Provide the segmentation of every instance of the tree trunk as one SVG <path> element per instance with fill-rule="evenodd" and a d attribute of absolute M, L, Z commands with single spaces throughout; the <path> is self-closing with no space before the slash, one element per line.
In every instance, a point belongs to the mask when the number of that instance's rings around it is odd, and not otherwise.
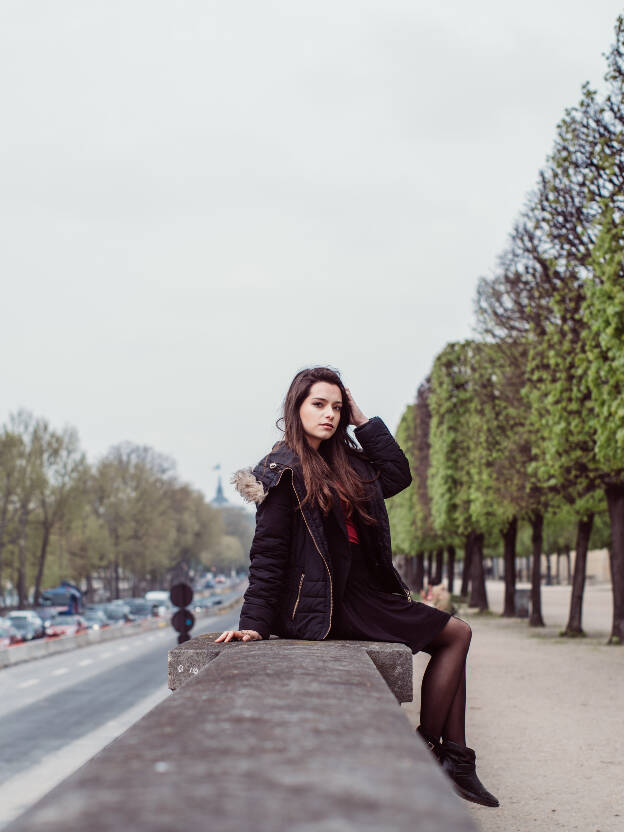
<path fill-rule="evenodd" d="M 455 561 L 456 551 L 454 545 L 449 545 L 447 548 L 447 582 L 448 590 L 451 595 L 453 594 L 454 581 Z"/>
<path fill-rule="evenodd" d="M 551 559 L 551 555 L 547 553 L 546 558 L 546 585 L 548 586 L 552 585 Z"/>
<path fill-rule="evenodd" d="M 544 623 L 541 610 L 541 561 L 543 538 L 543 514 L 537 510 L 531 516 L 530 521 L 532 529 L 532 546 L 533 550 L 532 575 L 531 602 L 531 614 L 529 622 L 529 626 L 538 627 L 536 626 L 544 627 Z"/>
<path fill-rule="evenodd" d="M 556 554 L 556 562 L 555 581 L 557 585 L 560 585 L 561 581 L 560 580 L 560 567 L 561 553 L 558 551 Z"/>
<path fill-rule="evenodd" d="M 472 538 L 470 534 L 466 536 L 464 547 L 464 556 L 461 588 L 460 593 L 462 597 L 467 597 L 470 583 L 471 571 L 472 549 Z"/>
<path fill-rule="evenodd" d="M 424 556 L 423 552 L 419 552 L 415 557 L 415 568 L 414 587 L 416 591 L 420 593 L 423 589 L 424 583 Z"/>
<path fill-rule="evenodd" d="M 503 617 L 514 617 L 516 613 L 515 604 L 516 562 L 517 517 L 514 516 L 509 522 L 506 528 L 501 532 L 504 542 L 504 574 L 505 588 Z"/>
<path fill-rule="evenodd" d="M 433 552 L 430 550 L 427 554 L 426 574 L 427 580 L 427 587 L 431 586 L 432 581 L 433 559 Z"/>
<path fill-rule="evenodd" d="M 484 535 L 479 533 L 472 533 L 471 582 L 471 590 L 469 602 L 469 607 L 477 607 L 481 613 L 488 609 L 488 605 L 485 582 L 485 576 L 483 560 L 483 551 Z"/>
<path fill-rule="evenodd" d="M 567 573 L 567 584 L 572 586 L 573 581 L 571 571 L 571 559 L 570 552 L 568 549 L 565 554 L 566 555 Z"/>
<path fill-rule="evenodd" d="M 23 512 L 20 520 L 20 524 L 18 544 L 17 586 L 19 608 L 24 608 L 27 601 L 26 574 L 26 531 L 27 515 Z"/>
<path fill-rule="evenodd" d="M 575 636 L 584 635 L 582 628 L 582 609 L 586 572 L 586 566 L 588 547 L 593 523 L 594 515 L 590 514 L 586 520 L 579 519 L 577 526 L 576 552 L 573 584 L 568 622 L 563 633 L 564 636 Z"/>
<path fill-rule="evenodd" d="M 115 599 L 119 599 L 120 595 L 119 586 L 119 565 L 117 555 L 115 555 L 115 559 L 113 565 L 113 591 Z"/>
<path fill-rule="evenodd" d="M 610 560 L 613 600 L 613 614 L 612 629 L 608 644 L 624 644 L 624 485 L 618 485 L 605 488 L 610 519 L 611 535 Z"/>
<path fill-rule="evenodd" d="M 0 607 L 5 605 L 4 585 L 3 576 L 3 554 L 5 537 L 5 533 L 7 525 L 7 521 L 9 500 L 10 493 L 8 487 L 8 482 L 5 482 L 5 493 L 2 506 L 2 513 L 0 517 Z"/>
<path fill-rule="evenodd" d="M 443 558 L 444 552 L 444 548 L 439 548 L 436 552 L 435 567 L 435 571 L 433 579 L 433 585 L 438 585 L 442 583 Z"/>
<path fill-rule="evenodd" d="M 401 555 L 396 558 L 396 566 L 399 573 L 406 584 L 411 588 L 411 569 L 410 560 L 409 556 L 405 555 Z"/>
<path fill-rule="evenodd" d="M 86 593 L 85 591 L 86 598 L 89 603 L 93 603 L 95 599 L 94 596 L 93 580 L 90 571 L 86 576 L 85 581 L 86 579 Z"/>
<path fill-rule="evenodd" d="M 413 589 L 414 575 L 414 558 L 404 554 L 399 561 L 400 571 L 405 582 L 410 589 Z"/>
<path fill-rule="evenodd" d="M 43 528 L 43 533 L 35 582 L 34 595 L 34 601 L 37 605 L 39 597 L 44 568 L 51 531 L 51 527 L 49 523 L 44 523 Z"/>

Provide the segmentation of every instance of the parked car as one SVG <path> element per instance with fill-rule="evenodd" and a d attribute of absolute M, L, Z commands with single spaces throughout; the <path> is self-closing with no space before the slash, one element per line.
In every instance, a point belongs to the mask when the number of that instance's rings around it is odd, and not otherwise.
<path fill-rule="evenodd" d="M 152 614 L 162 617 L 166 617 L 172 613 L 173 606 L 170 600 L 170 593 L 165 590 L 154 590 L 146 592 L 145 599 L 151 606 Z"/>
<path fill-rule="evenodd" d="M 22 639 L 17 630 L 5 619 L 0 619 L 0 647 L 8 647 L 22 641 Z"/>
<path fill-rule="evenodd" d="M 111 602 L 103 606 L 102 610 L 111 623 L 118 625 L 131 622 L 136 620 L 136 617 L 130 612 L 130 608 L 124 603 Z"/>
<path fill-rule="evenodd" d="M 89 630 L 93 630 L 95 631 L 103 629 L 110 626 L 110 622 L 105 614 L 101 610 L 93 609 L 87 609 L 83 616 Z"/>
<path fill-rule="evenodd" d="M 51 620 L 50 625 L 47 631 L 48 636 L 53 637 L 73 636 L 78 634 L 87 630 L 87 625 L 84 617 L 77 615 L 61 615 L 56 616 Z"/>
<path fill-rule="evenodd" d="M 30 621 L 34 629 L 35 634 L 33 638 L 41 638 L 45 636 L 45 627 L 42 619 L 34 610 L 16 610 L 9 613 L 8 618 L 12 625 L 17 620 L 26 619 Z"/>
<path fill-rule="evenodd" d="M 153 611 L 152 609 L 153 605 L 144 598 L 130 598 L 128 599 L 124 599 L 126 605 L 129 609 L 132 615 L 139 619 L 151 617 Z"/>
<path fill-rule="evenodd" d="M 204 610 L 213 606 L 213 598 L 198 598 L 192 602 L 192 609 L 196 611 L 200 611 Z"/>
<path fill-rule="evenodd" d="M 19 634 L 23 641 L 31 641 L 37 637 L 35 627 L 32 621 L 26 617 L 17 617 L 15 618 L 9 617 L 9 621 L 11 625 Z"/>

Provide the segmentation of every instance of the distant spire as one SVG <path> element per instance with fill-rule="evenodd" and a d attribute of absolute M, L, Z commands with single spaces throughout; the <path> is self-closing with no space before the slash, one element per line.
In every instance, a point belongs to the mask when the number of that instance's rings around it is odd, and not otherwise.
<path fill-rule="evenodd" d="M 212 506 L 220 506 L 225 505 L 229 503 L 223 492 L 222 482 L 220 473 L 219 475 L 217 487 L 215 496 L 211 502 Z"/>

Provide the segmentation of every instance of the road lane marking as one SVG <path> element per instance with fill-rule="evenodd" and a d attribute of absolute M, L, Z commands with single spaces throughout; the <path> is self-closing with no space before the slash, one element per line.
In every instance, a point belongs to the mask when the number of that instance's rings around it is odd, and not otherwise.
<path fill-rule="evenodd" d="M 121 652 L 127 651 L 128 650 L 128 646 L 126 645 L 122 645 L 118 647 L 118 650 Z"/>
<path fill-rule="evenodd" d="M 51 675 L 54 676 L 58 676 L 63 675 L 69 672 L 69 668 L 65 667 L 63 667 L 52 671 Z"/>
<path fill-rule="evenodd" d="M 93 663 L 93 659 L 87 659 L 80 661 L 78 664 L 78 666 L 83 667 Z"/>
<path fill-rule="evenodd" d="M 112 656 L 113 655 L 112 651 L 106 651 L 102 656 L 102 658 L 107 658 Z"/>
<path fill-rule="evenodd" d="M 40 680 L 37 678 L 32 678 L 21 683 L 17 686 L 18 688 L 23 689 L 31 686 L 38 683 Z"/>
<path fill-rule="evenodd" d="M 18 816 L 60 782 L 75 771 L 95 754 L 126 730 L 139 719 L 171 694 L 164 685 L 126 711 L 119 713 L 109 722 L 63 747 L 49 754 L 28 770 L 28 776 L 24 776 L 24 772 L 20 772 L 0 784 L 0 828 Z"/>

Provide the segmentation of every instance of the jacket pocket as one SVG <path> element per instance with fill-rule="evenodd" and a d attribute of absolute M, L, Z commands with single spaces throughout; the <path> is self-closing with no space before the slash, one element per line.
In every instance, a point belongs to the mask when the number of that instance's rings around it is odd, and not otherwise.
<path fill-rule="evenodd" d="M 305 575 L 306 574 L 302 573 L 299 582 L 298 590 L 295 603 L 292 611 L 291 618 L 293 621 L 295 616 L 300 599 L 302 587 Z"/>

